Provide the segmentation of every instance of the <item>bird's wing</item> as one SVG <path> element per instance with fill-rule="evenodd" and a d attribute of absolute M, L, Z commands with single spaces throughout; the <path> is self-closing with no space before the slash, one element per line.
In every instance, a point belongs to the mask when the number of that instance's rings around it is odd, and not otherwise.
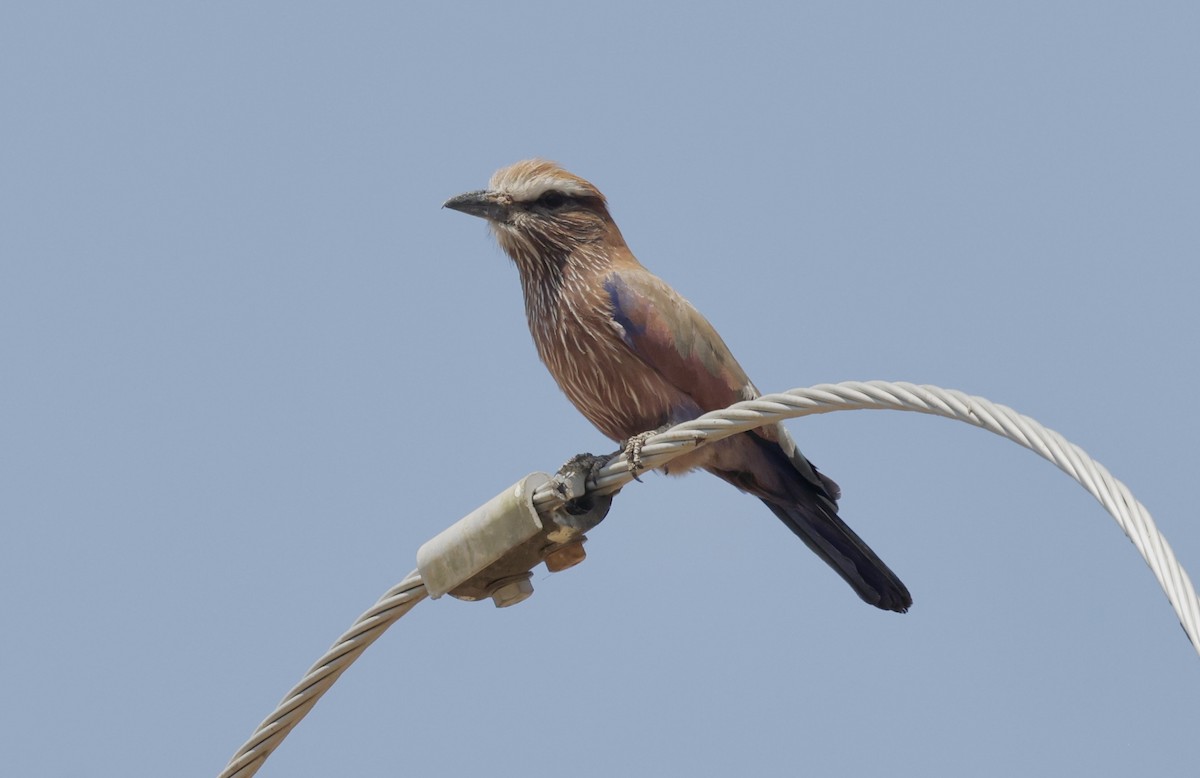
<path fill-rule="evenodd" d="M 658 373 L 672 386 L 690 398 L 702 412 L 723 408 L 735 402 L 755 397 L 759 394 L 720 336 L 704 317 L 686 300 L 659 278 L 642 269 L 624 269 L 611 272 L 604 279 L 604 286 L 611 308 L 611 322 L 626 346 L 643 362 Z"/>
<path fill-rule="evenodd" d="M 611 321 L 624 343 L 635 355 L 696 404 L 700 413 L 721 409 L 739 401 L 756 398 L 760 394 L 715 329 L 692 305 L 658 277 L 641 268 L 623 269 L 605 275 L 604 286 L 611 308 Z M 778 424 L 756 428 L 754 434 L 779 446 L 803 477 L 835 501 L 840 497 L 840 489 L 834 481 L 818 471 L 801 453 L 785 428 Z"/>

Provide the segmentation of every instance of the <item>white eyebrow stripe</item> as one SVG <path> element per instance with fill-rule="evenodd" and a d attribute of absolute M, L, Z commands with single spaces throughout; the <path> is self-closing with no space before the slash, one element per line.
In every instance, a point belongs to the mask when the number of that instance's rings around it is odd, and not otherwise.
<path fill-rule="evenodd" d="M 549 191 L 554 190 L 559 191 L 568 196 L 579 197 L 602 197 L 596 189 L 585 181 L 564 171 L 551 163 L 538 160 L 530 160 L 512 165 L 496 172 L 488 185 L 491 190 L 509 195 L 517 202 L 533 202 Z"/>
<path fill-rule="evenodd" d="M 507 186 L 502 186 L 501 190 L 511 195 L 514 200 L 525 202 L 535 201 L 548 191 L 557 190 L 568 196 L 587 196 L 591 193 L 585 188 L 570 180 L 547 176 L 538 176 L 531 179 L 520 180 L 512 183 Z"/>

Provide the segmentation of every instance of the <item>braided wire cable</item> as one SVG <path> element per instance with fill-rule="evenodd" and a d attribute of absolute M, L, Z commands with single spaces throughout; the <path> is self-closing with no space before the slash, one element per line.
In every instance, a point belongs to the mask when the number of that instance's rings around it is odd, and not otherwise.
<path fill-rule="evenodd" d="M 654 469 L 699 446 L 784 419 L 847 410 L 899 410 L 929 414 L 962 421 L 1005 437 L 1050 461 L 1084 487 L 1108 511 L 1145 560 L 1164 591 L 1193 647 L 1200 653 L 1200 604 L 1190 579 L 1146 509 L 1123 484 L 1084 451 L 1055 432 L 1012 409 L 960 391 L 903 382 L 868 381 L 817 385 L 744 401 L 678 425 L 647 440 L 640 451 L 641 469 Z M 603 494 L 615 492 L 635 477 L 627 455 L 620 454 L 588 480 L 588 491 Z M 540 512 L 559 508 L 563 498 L 547 484 L 534 493 L 534 504 Z"/>
<path fill-rule="evenodd" d="M 317 660 L 304 676 L 284 697 L 277 707 L 256 729 L 253 735 L 240 747 L 218 778 L 248 778 L 256 773 L 267 758 L 340 676 L 385 630 L 428 595 L 419 573 L 413 571 L 402 581 L 391 588 L 343 634 L 323 656 Z"/>
<path fill-rule="evenodd" d="M 1030 418 L 980 397 L 932 386 L 898 382 L 871 381 L 816 385 L 745 401 L 681 424 L 648 439 L 640 451 L 640 467 L 633 469 L 626 453 L 620 453 L 588 479 L 587 493 L 599 495 L 615 493 L 643 470 L 658 468 L 699 446 L 789 418 L 847 410 L 895 410 L 910 411 L 959 420 L 1007 438 L 1049 460 L 1083 486 L 1109 512 L 1141 554 L 1165 592 L 1195 650 L 1200 653 L 1200 605 L 1192 583 L 1145 507 L 1133 497 L 1129 489 L 1077 446 Z M 428 595 L 420 575 L 416 570 L 382 596 L 374 606 L 361 616 L 307 672 L 232 758 L 218 778 L 250 778 L 352 662 L 392 624 Z M 543 518 L 563 506 L 563 498 L 552 482 L 539 487 L 533 496 L 534 507 Z"/>

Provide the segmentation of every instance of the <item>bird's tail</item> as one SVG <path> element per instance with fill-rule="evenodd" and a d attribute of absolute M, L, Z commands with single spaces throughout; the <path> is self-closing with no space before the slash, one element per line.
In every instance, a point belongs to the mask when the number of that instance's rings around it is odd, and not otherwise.
<path fill-rule="evenodd" d="M 732 437 L 714 445 L 727 447 L 707 469 L 733 485 L 760 498 L 805 544 L 841 576 L 865 602 L 885 610 L 905 613 L 912 604 L 911 595 L 903 583 L 861 538 L 839 517 L 836 500 L 840 493 L 837 485 L 812 467 L 781 430 L 787 449 L 752 432 Z"/>
<path fill-rule="evenodd" d="M 781 504 L 764 498 L 763 502 L 813 551 L 841 576 L 865 602 L 882 609 L 898 612 L 906 612 L 912 603 L 911 595 L 904 584 L 861 538 L 840 519 L 834 506 L 824 497 L 813 495 L 814 499 L 800 503 Z"/>

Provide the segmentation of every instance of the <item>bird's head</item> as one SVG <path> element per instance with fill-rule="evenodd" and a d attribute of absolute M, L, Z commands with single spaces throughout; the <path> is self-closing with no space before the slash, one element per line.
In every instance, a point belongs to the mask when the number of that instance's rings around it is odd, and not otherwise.
<path fill-rule="evenodd" d="M 523 272 L 559 267 L 580 250 L 588 254 L 597 253 L 589 250 L 605 246 L 624 246 L 624 242 L 608 211 L 604 196 L 594 185 L 551 162 L 536 159 L 522 161 L 501 169 L 492 176 L 488 189 L 461 194 L 446 201 L 444 207 L 487 219 L 501 246 Z"/>

